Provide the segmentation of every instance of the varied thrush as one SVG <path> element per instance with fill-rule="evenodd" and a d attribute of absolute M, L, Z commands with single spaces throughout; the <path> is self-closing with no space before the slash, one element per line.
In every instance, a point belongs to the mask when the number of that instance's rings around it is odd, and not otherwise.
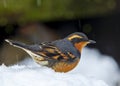
<path fill-rule="evenodd" d="M 23 43 L 16 41 L 14 41 L 6 39 L 5 41 L 9 43 L 9 44 L 22 49 L 28 53 L 33 59 L 35 62 L 41 65 L 49 67 L 53 69 L 57 72 L 67 72 L 71 70 L 76 67 L 76 66 L 80 60 L 81 52 L 83 48 L 84 47 L 88 44 L 91 43 L 95 43 L 95 41 L 91 40 L 89 40 L 87 36 L 85 34 L 78 32 L 74 32 L 76 33 L 73 33 L 69 35 L 63 39 L 58 40 L 50 42 L 43 42 L 39 44 L 31 45 L 27 45 Z"/>

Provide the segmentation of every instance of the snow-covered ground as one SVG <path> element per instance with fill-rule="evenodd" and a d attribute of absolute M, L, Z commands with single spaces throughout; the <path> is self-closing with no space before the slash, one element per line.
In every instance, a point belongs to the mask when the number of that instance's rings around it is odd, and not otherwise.
<path fill-rule="evenodd" d="M 0 66 L 0 86 L 115 86 L 117 83 L 119 79 L 119 70 L 117 65 L 115 61 L 109 56 L 102 55 L 97 51 L 98 50 L 85 48 L 82 53 L 81 60 L 77 67 L 73 70 L 67 73 L 57 73 L 52 70 L 52 69 L 45 67 L 40 66 L 35 63 L 34 63 L 32 59 L 26 59 L 23 61 L 13 66 L 7 67 L 4 65 Z"/>

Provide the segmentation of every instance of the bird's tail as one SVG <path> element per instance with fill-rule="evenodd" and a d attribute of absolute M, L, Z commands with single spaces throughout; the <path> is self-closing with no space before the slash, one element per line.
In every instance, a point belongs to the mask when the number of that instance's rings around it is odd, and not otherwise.
<path fill-rule="evenodd" d="M 33 51 L 40 51 L 41 50 L 40 46 L 36 44 L 37 45 L 27 45 L 23 43 L 16 41 L 6 39 L 5 41 L 9 43 L 11 45 L 15 47 L 21 48 L 22 49 L 26 51 L 26 50 Z"/>
<path fill-rule="evenodd" d="M 17 47 L 23 49 L 28 49 L 28 45 L 25 44 L 20 42 L 11 40 L 5 39 L 5 41 L 9 43 L 11 45 L 15 47 Z"/>
<path fill-rule="evenodd" d="M 27 45 L 23 43 L 16 41 L 6 39 L 5 41 L 9 43 L 11 45 L 15 47 L 17 47 L 24 50 L 25 51 L 31 56 L 34 57 L 38 57 L 43 58 L 41 56 L 36 54 L 35 52 L 41 51 L 42 48 L 38 45 L 37 44 L 35 45 Z"/>

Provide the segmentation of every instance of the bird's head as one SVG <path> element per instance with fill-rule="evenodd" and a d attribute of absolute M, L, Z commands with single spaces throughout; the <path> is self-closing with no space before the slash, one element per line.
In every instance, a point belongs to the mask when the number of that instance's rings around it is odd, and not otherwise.
<path fill-rule="evenodd" d="M 67 41 L 68 39 L 71 43 L 72 42 L 76 49 L 80 51 L 81 53 L 82 48 L 86 46 L 87 44 L 92 43 L 97 43 L 95 41 L 88 39 L 88 38 L 85 34 L 78 32 L 74 32 L 76 33 L 73 33 L 68 36 L 67 37 Z"/>

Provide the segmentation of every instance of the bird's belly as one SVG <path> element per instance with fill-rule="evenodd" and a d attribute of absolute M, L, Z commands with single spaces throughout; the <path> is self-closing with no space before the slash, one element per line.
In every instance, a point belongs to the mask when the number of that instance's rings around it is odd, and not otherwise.
<path fill-rule="evenodd" d="M 57 72 L 67 72 L 71 70 L 76 67 L 79 61 L 79 59 L 75 61 L 70 63 L 66 62 L 59 62 L 52 66 L 52 70 L 53 69 Z"/>

